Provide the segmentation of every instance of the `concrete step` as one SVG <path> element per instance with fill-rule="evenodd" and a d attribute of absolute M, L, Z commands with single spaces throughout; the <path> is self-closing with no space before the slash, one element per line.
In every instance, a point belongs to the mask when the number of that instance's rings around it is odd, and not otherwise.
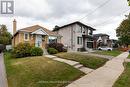
<path fill-rule="evenodd" d="M 80 64 L 78 61 L 77 63 L 72 66 L 76 66 Z"/>
<path fill-rule="evenodd" d="M 78 69 L 86 74 L 90 73 L 94 70 L 86 67 L 80 67 L 82 68 Z"/>
<path fill-rule="evenodd" d="M 75 68 L 79 69 L 84 66 L 80 64 L 76 64 L 78 65 L 74 66 Z"/>

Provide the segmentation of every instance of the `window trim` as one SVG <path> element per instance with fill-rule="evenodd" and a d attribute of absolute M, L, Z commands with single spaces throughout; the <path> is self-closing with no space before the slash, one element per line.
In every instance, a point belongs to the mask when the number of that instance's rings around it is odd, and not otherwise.
<path fill-rule="evenodd" d="M 24 33 L 24 41 L 29 41 L 29 33 Z M 28 35 L 26 40 L 25 35 Z"/>

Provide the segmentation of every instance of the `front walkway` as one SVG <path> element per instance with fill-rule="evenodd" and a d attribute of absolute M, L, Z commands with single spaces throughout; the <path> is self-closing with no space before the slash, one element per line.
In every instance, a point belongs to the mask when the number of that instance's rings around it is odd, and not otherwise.
<path fill-rule="evenodd" d="M 122 73 L 124 70 L 124 68 L 123 63 L 125 59 L 126 59 L 129 54 L 128 52 L 125 52 L 120 55 L 107 62 L 104 66 L 96 70 L 95 70 L 92 72 L 77 80 L 70 84 L 71 85 L 65 86 L 68 87 L 112 87 L 112 86 L 118 78 Z"/>
<path fill-rule="evenodd" d="M 7 82 L 6 76 L 5 67 L 4 63 L 3 54 L 0 54 L 0 87 L 8 87 Z"/>
<path fill-rule="evenodd" d="M 45 55 L 45 57 L 47 57 L 57 61 L 65 63 L 74 67 L 78 69 L 86 74 L 90 73 L 94 70 L 89 68 L 83 66 L 83 65 L 78 62 L 70 60 L 59 58 L 55 56 L 49 55 Z"/>

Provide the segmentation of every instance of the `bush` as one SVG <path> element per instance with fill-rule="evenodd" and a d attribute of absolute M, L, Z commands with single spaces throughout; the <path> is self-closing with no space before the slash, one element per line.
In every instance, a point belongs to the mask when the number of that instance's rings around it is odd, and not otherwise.
<path fill-rule="evenodd" d="M 57 54 L 59 52 L 54 48 L 48 48 L 47 50 L 49 54 Z"/>
<path fill-rule="evenodd" d="M 31 56 L 42 56 L 43 54 L 43 50 L 41 48 L 37 47 L 33 47 L 30 52 L 31 54 Z"/>
<path fill-rule="evenodd" d="M 31 56 L 31 55 L 30 51 L 32 47 L 31 47 L 29 43 L 21 43 L 19 44 L 15 47 L 14 47 L 13 51 L 14 57 L 18 58 Z"/>
<path fill-rule="evenodd" d="M 54 48 L 59 52 L 64 52 L 64 47 L 63 49 L 64 45 L 61 43 L 51 43 L 47 45 L 47 48 Z"/>

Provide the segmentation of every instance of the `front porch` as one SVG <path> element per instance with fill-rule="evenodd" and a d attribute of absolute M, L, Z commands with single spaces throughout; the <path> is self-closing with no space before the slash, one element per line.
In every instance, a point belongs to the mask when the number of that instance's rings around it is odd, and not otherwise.
<path fill-rule="evenodd" d="M 83 48 L 86 50 L 94 49 L 94 40 L 92 36 L 88 35 L 83 35 Z"/>

